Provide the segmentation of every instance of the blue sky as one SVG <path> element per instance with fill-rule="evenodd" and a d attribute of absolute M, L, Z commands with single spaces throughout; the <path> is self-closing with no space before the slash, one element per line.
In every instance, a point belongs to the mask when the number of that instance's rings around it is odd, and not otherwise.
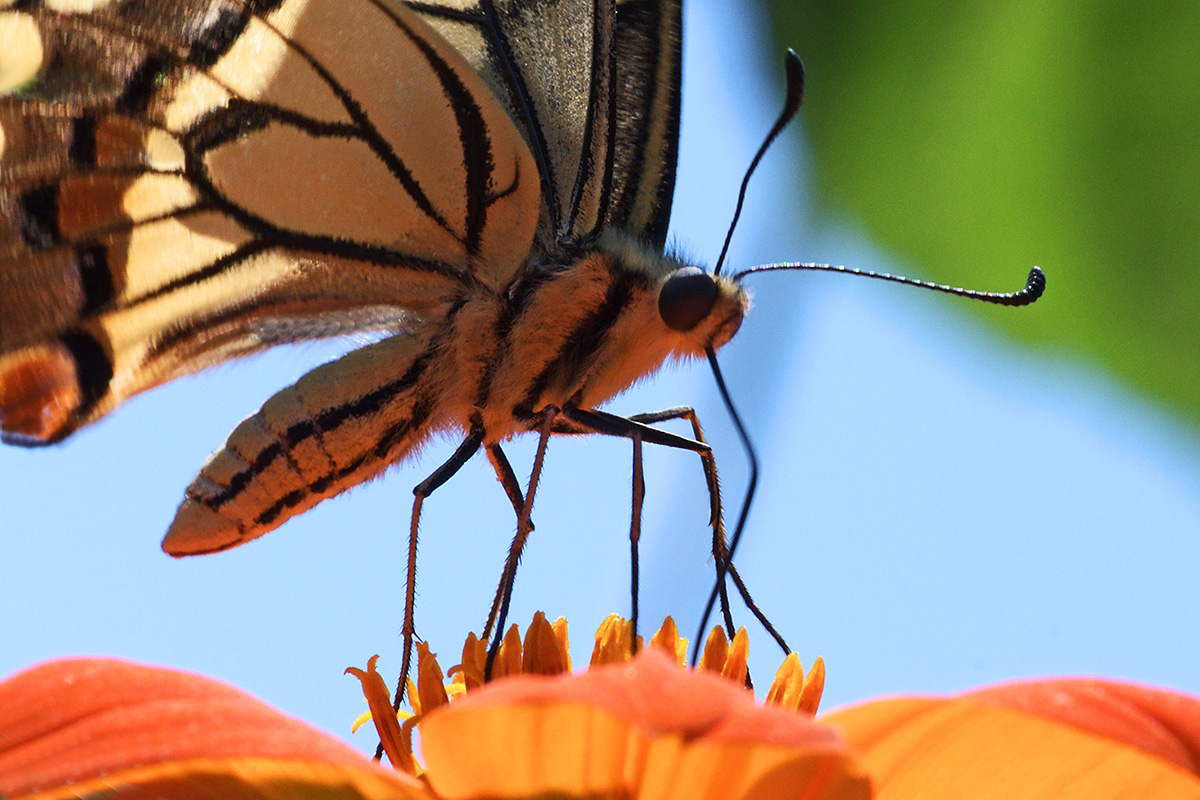
<path fill-rule="evenodd" d="M 882 694 L 953 691 L 1010 677 L 1090 673 L 1200 691 L 1196 620 L 1200 619 L 1200 437 L 1171 415 L 1064 353 L 1017 348 L 978 326 L 961 301 L 854 278 L 786 273 L 755 278 L 755 308 L 720 361 L 763 460 L 763 477 L 738 565 L 766 611 L 807 663 L 822 654 L 829 668 L 826 707 Z M 249 546 L 215 556 L 175 562 L 157 546 L 194 471 L 241 418 L 334 350 L 315 345 L 292 348 L 182 380 L 140 397 L 59 448 L 0 452 L 0 675 L 63 654 L 106 654 L 183 668 L 225 679 L 341 737 L 363 707 L 354 682 L 340 673 L 379 652 L 384 673 L 398 669 L 403 557 L 412 487 L 448 455 L 454 443 L 441 442 L 381 480 L 329 502 Z M 715 259 L 743 169 L 781 101 L 782 56 L 765 45 L 744 3 L 716 0 L 688 8 L 683 139 L 672 234 L 703 261 Z M 602 616 L 628 608 L 629 445 L 598 440 L 552 442 L 535 512 L 538 527 L 521 570 L 511 618 L 525 624 L 536 609 L 569 617 L 580 661 Z M 465 631 L 481 626 L 515 522 L 485 460 L 476 458 L 425 504 L 418 628 L 452 664 Z M 813 209 L 796 177 L 807 164 L 802 120 L 763 163 L 730 255 L 734 267 L 784 259 L 823 260 L 920 275 L 920 265 L 895 261 L 849 221 Z M 648 620 L 672 612 L 690 633 L 710 579 L 702 476 L 694 456 L 647 447 L 647 498 L 643 548 L 643 610 Z M 740 501 L 745 461 L 704 364 L 667 371 L 614 402 L 611 411 L 630 413 L 689 403 L 697 407 L 715 448 L 729 507 Z M 751 635 L 753 674 L 769 678 L 779 656 L 743 611 Z M 519 475 L 529 475 L 531 440 L 507 448 Z M 1014 264 L 1012 286 L 975 288 L 1017 288 L 1030 264 Z M 1050 279 L 1045 302 L 1054 303 L 1054 264 L 1044 264 Z"/>

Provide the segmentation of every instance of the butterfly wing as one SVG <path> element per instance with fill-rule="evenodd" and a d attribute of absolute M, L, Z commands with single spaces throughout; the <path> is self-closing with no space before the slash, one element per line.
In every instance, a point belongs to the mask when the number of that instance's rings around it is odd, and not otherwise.
<path fill-rule="evenodd" d="M 410 3 L 476 69 L 516 121 L 539 162 L 544 179 L 542 223 L 538 238 L 547 251 L 561 238 L 582 239 L 614 226 L 661 247 L 665 240 L 674 184 L 679 126 L 681 49 L 681 1 L 673 0 L 562 0 L 552 3 L 523 0 L 440 0 Z"/>
<path fill-rule="evenodd" d="M 405 6 L 385 0 L 189 0 L 144 2 L 126 0 L 67 15 L 44 10 L 0 11 L 0 143 L 0 414 L 6 439 L 27 445 L 56 441 L 133 394 L 228 358 L 283 342 L 366 329 L 404 330 L 417 320 L 437 320 L 467 283 L 502 289 L 527 262 L 540 208 L 537 164 L 504 108 L 465 60 Z"/>

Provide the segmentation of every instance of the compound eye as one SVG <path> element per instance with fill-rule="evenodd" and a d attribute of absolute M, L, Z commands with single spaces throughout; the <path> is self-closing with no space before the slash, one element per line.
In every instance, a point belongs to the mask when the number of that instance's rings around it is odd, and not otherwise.
<path fill-rule="evenodd" d="M 667 326 L 676 331 L 685 332 L 692 329 L 710 314 L 718 294 L 717 284 L 712 275 L 697 267 L 684 267 L 671 274 L 663 285 L 658 300 L 660 315 Z"/>

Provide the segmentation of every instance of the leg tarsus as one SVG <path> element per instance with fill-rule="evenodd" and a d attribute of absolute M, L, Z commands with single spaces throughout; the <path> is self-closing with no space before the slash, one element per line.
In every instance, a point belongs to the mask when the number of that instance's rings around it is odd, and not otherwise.
<path fill-rule="evenodd" d="M 403 645 L 402 667 L 393 701 L 394 710 L 399 710 L 405 691 L 415 636 L 416 564 L 420 514 L 424 499 L 453 476 L 471 458 L 481 445 L 484 435 L 481 428 L 475 426 L 450 458 L 440 466 L 427 478 L 415 487 L 408 546 L 404 618 L 402 627 Z"/>
<path fill-rule="evenodd" d="M 565 408 L 563 414 L 583 431 L 632 438 L 637 434 L 643 441 L 694 451 L 700 456 L 710 496 L 710 525 L 713 531 L 713 554 L 716 572 L 716 583 L 693 646 L 692 663 L 696 663 L 703 640 L 705 625 L 716 597 L 720 598 L 723 621 L 730 639 L 736 634 L 728 599 L 725 568 L 729 561 L 729 549 L 725 535 L 719 483 L 714 456 L 705 439 L 696 413 L 693 408 L 681 406 L 657 412 L 638 414 L 627 418 L 592 409 Z M 684 418 L 690 420 L 695 439 L 680 437 L 653 427 L 649 424 Z"/>
<path fill-rule="evenodd" d="M 638 645 L 639 602 L 639 546 L 645 489 L 642 456 L 642 441 L 640 432 L 635 431 L 631 437 L 633 446 L 633 476 L 630 536 L 631 556 L 631 620 L 632 626 L 631 653 L 636 656 Z"/>
<path fill-rule="evenodd" d="M 489 648 L 485 669 L 485 679 L 489 678 L 503 635 L 503 627 L 507 617 L 517 568 L 531 529 L 529 523 L 532 506 L 544 461 L 547 444 L 556 418 L 561 411 L 555 406 L 547 406 L 539 413 L 542 418 L 539 427 L 539 440 L 529 483 L 518 519 L 517 532 L 513 540 L 497 592 L 498 610 L 497 603 L 493 602 L 494 615 L 490 615 L 483 636 L 485 640 L 492 634 L 492 642 Z"/>

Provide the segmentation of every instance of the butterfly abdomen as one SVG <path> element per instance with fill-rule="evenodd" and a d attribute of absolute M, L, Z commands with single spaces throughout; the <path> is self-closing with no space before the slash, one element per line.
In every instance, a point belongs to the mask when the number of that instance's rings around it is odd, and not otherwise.
<path fill-rule="evenodd" d="M 256 413 L 235 428 L 225 446 L 211 456 L 189 488 L 162 546 L 169 554 L 180 556 L 225 550 L 258 537 L 323 500 L 379 475 L 390 465 L 404 458 L 434 431 L 451 423 L 438 399 L 444 366 L 438 362 L 428 336 L 419 333 L 398 335 L 354 351 L 305 375 L 299 382 L 277 393 Z"/>

